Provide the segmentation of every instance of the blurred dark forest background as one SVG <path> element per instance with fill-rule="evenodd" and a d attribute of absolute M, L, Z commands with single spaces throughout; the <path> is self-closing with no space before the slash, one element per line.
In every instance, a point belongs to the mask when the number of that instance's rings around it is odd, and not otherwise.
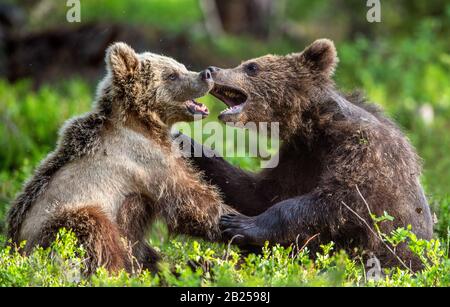
<path fill-rule="evenodd" d="M 282 54 L 301 50 L 315 39 L 325 37 L 333 39 L 337 45 L 340 61 L 336 76 L 337 84 L 346 91 L 362 89 L 370 100 L 377 102 L 402 126 L 424 159 L 424 175 L 422 179 L 433 207 L 441 219 L 436 230 L 442 234 L 448 226 L 450 201 L 448 196 L 450 180 L 450 2 L 442 0 L 413 0 L 381 1 L 381 22 L 369 23 L 365 17 L 369 9 L 365 0 L 130 0 L 81 0 L 81 22 L 69 23 L 66 19 L 68 8 L 66 1 L 46 0 L 2 0 L 0 9 L 0 219 L 23 181 L 39 161 L 53 148 L 59 126 L 69 117 L 87 111 L 91 105 L 95 85 L 104 72 L 104 51 L 113 41 L 125 41 L 139 51 L 146 50 L 171 56 L 184 63 L 191 69 L 199 70 L 211 65 L 226 67 L 235 65 L 246 59 L 270 53 Z M 215 113 L 224 107 L 210 96 L 203 99 Z M 250 160 L 240 159 L 232 161 L 246 168 L 254 168 L 255 164 Z"/>

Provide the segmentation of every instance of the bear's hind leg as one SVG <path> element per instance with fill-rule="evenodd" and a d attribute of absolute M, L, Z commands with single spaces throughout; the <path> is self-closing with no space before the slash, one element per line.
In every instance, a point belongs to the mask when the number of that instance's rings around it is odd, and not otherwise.
<path fill-rule="evenodd" d="M 95 206 L 89 206 L 80 208 L 63 210 L 57 214 L 45 224 L 41 232 L 41 236 L 36 243 L 44 248 L 48 247 L 55 238 L 57 233 L 60 228 L 65 228 L 74 232 L 78 239 L 78 243 L 82 245 L 86 253 L 86 273 L 89 275 L 95 272 L 97 268 L 103 266 L 110 272 L 116 272 L 122 269 L 130 270 L 131 256 L 127 251 L 125 242 L 121 238 L 119 229 L 110 220 L 101 209 Z"/>
<path fill-rule="evenodd" d="M 136 272 L 136 269 L 147 269 L 152 272 L 156 273 L 158 269 L 157 264 L 160 259 L 160 257 L 156 251 L 146 242 L 146 236 L 157 211 L 157 208 L 151 200 L 146 197 L 139 194 L 129 194 L 126 198 L 117 214 L 117 223 L 123 237 L 127 239 L 132 251 L 133 257 L 132 270 Z"/>

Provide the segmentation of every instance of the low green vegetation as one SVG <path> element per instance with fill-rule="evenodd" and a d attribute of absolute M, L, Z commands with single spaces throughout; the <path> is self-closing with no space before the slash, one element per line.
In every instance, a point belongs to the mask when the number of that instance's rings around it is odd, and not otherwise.
<path fill-rule="evenodd" d="M 87 277 L 82 274 L 84 266 L 83 258 L 84 254 L 83 248 L 77 245 L 76 237 L 69 231 L 62 229 L 51 248 L 47 249 L 38 248 L 28 257 L 8 248 L 0 250 L 0 286 L 191 286 L 195 287 L 200 286 L 446 286 L 450 285 L 450 262 L 448 258 L 448 246 L 437 240 L 425 241 L 419 240 L 411 233 L 404 229 L 398 230 L 389 237 L 390 242 L 399 242 L 408 238 L 410 248 L 423 259 L 425 267 L 421 272 L 414 274 L 404 268 L 386 269 L 382 275 L 378 275 L 370 268 L 366 272 L 360 259 L 350 259 L 343 251 L 335 251 L 333 243 L 322 246 L 322 252 L 315 254 L 315 260 L 311 260 L 307 247 L 299 250 L 292 247 L 284 248 L 279 246 L 263 247 L 261 253 L 243 257 L 237 248 L 180 237 L 171 240 L 165 235 L 152 242 L 164 255 L 159 274 L 154 275 L 138 269 L 131 275 L 122 271 L 112 275 L 101 267 L 94 275 Z M 160 223 L 157 232 L 164 232 L 165 227 Z"/>
<path fill-rule="evenodd" d="M 429 58 L 417 63 L 412 71 L 407 70 L 409 49 L 397 43 L 398 53 L 390 51 L 386 74 L 402 72 L 403 76 L 387 77 L 378 69 L 386 59 L 380 55 L 362 56 L 371 52 L 367 41 L 358 41 L 355 45 L 345 44 L 340 48 L 341 66 L 337 75 L 338 82 L 345 88 L 365 88 L 368 97 L 380 103 L 402 125 L 423 158 L 425 169 L 423 179 L 433 210 L 439 218 L 436 227 L 436 239 L 429 242 L 418 240 L 402 229 L 393 235 L 397 241 L 407 238 L 412 248 L 423 257 L 426 264 L 423 272 L 413 275 L 405 268 L 390 269 L 384 278 L 376 281 L 369 278 L 360 259 L 351 259 L 341 251 L 335 251 L 332 243 L 323 247 L 323 252 L 311 260 L 307 247 L 300 251 L 279 247 L 265 247 L 260 254 L 243 255 L 237 248 L 221 244 L 215 244 L 181 236 L 169 237 L 164 223 L 158 223 L 154 226 L 149 240 L 164 256 L 160 273 L 154 276 L 147 271 L 131 276 L 123 272 L 112 277 L 104 270 L 100 270 L 92 277 L 86 278 L 79 274 L 83 266 L 83 253 L 72 234 L 63 231 L 51 250 L 39 249 L 27 257 L 3 247 L 0 250 L 0 285 L 9 286 L 31 285 L 66 286 L 84 285 L 113 286 L 141 286 L 158 285 L 162 286 L 259 285 L 279 286 L 283 285 L 332 286 L 393 286 L 450 285 L 450 261 L 448 257 L 450 206 L 448 191 L 450 157 L 446 152 L 450 144 L 450 137 L 447 133 L 449 127 L 450 91 L 446 86 L 450 81 L 450 77 L 445 71 L 449 64 L 445 60 L 447 55 L 430 49 L 424 52 L 434 53 L 436 62 Z M 70 80 L 57 85 L 46 85 L 33 92 L 29 82 L 12 84 L 0 80 L 0 131 L 1 137 L 0 166 L 0 231 L 5 232 L 5 214 L 9 204 L 39 161 L 54 147 L 58 130 L 66 118 L 89 111 L 93 97 L 93 87 L 80 80 Z M 426 124 L 418 109 L 425 103 L 435 111 L 434 120 Z M 211 97 L 206 97 L 201 100 L 213 110 L 212 121 L 222 106 Z M 247 169 L 255 169 L 257 165 L 254 160 L 242 158 L 231 161 Z"/>
<path fill-rule="evenodd" d="M 259 254 L 248 254 L 235 247 L 181 236 L 169 237 L 165 223 L 159 222 L 153 226 L 149 239 L 150 244 L 158 249 L 163 256 L 160 273 L 153 275 L 145 271 L 130 275 L 123 272 L 110 276 L 103 268 L 89 278 L 79 275 L 83 268 L 83 249 L 77 245 L 73 234 L 63 230 L 50 250 L 37 249 L 32 255 L 24 256 L 5 246 L 5 217 L 11 201 L 42 158 L 54 148 L 58 130 L 66 119 L 89 110 L 93 99 L 94 85 L 78 79 L 65 80 L 57 84 L 45 85 L 35 91 L 27 80 L 12 84 L 0 78 L 0 286 L 232 286 L 236 285 L 261 286 L 450 286 L 449 234 L 450 220 L 450 154 L 450 50 L 448 39 L 442 39 L 442 30 L 445 26 L 437 20 L 426 18 L 408 23 L 409 34 L 372 39 L 360 37 L 337 44 L 340 61 L 336 76 L 339 87 L 347 91 L 362 89 L 369 100 L 380 104 L 403 129 L 423 159 L 423 173 L 422 180 L 432 211 L 436 214 L 435 239 L 428 241 L 419 240 L 405 228 L 382 237 L 392 247 L 404 240 L 423 261 L 425 270 L 414 274 L 404 267 L 388 269 L 383 277 L 375 281 L 370 271 L 360 259 L 351 259 L 343 252 L 336 250 L 332 242 L 322 247 L 322 251 L 312 259 L 307 248 L 264 247 Z M 197 1 L 186 1 L 182 7 L 179 1 L 104 1 L 105 7 L 83 1 L 83 16 L 90 20 L 96 20 L 102 15 L 107 20 L 123 21 L 125 15 L 128 21 L 139 23 L 150 20 L 174 32 L 202 20 Z M 249 38 L 225 37 L 211 41 L 194 36 L 199 48 L 205 48 L 222 56 L 240 60 L 271 52 L 284 53 L 303 49 L 291 42 L 274 40 L 266 44 Z M 247 169 L 255 170 L 259 164 L 254 159 L 234 158 L 229 161 Z M 210 96 L 201 99 L 213 111 L 209 120 L 215 120 L 217 113 L 223 106 Z M 181 8 L 184 15 L 178 19 L 171 16 L 178 16 Z M 325 2 L 317 1 L 318 10 Z M 402 23 L 392 21 L 394 28 Z M 311 3 L 303 0 L 294 3 Z M 380 223 L 390 222 L 381 218 Z M 450 6 L 446 14 L 450 17 Z"/>

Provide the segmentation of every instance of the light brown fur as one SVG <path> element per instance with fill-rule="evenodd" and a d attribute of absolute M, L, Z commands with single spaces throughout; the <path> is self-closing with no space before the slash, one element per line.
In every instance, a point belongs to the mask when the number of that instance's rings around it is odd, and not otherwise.
<path fill-rule="evenodd" d="M 200 74 L 187 71 L 185 67 L 172 59 L 148 53 L 136 54 L 128 45 L 117 43 L 108 49 L 106 58 L 108 74 L 99 86 L 94 109 L 81 117 L 69 120 L 62 130 L 56 150 L 43 161 L 12 206 L 8 217 L 9 235 L 15 243 L 27 239 L 26 252 L 38 244 L 48 245 L 59 227 L 72 228 L 88 253 L 88 272 L 102 265 L 113 271 L 124 268 L 129 270 L 135 263 L 154 270 L 157 255 L 145 241 L 145 235 L 154 217 L 164 218 L 172 232 L 196 235 L 215 241 L 221 236 L 218 226 L 219 215 L 233 211 L 225 206 L 215 188 L 206 184 L 201 177 L 181 156 L 169 135 L 169 129 L 174 122 L 193 119 L 193 115 L 186 109 L 185 101 L 207 94 L 213 83 Z M 125 251 L 130 245 L 133 252 L 133 260 Z M 173 80 L 167 77 L 175 74 L 177 78 Z"/>

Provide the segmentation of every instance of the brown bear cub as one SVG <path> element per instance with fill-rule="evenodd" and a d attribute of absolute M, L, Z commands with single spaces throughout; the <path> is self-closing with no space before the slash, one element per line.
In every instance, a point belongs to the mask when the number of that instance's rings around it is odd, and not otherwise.
<path fill-rule="evenodd" d="M 405 136 L 395 124 L 383 115 L 379 109 L 366 103 L 358 96 L 346 97 L 335 88 L 332 76 L 338 61 L 334 45 L 330 40 L 322 39 L 315 42 L 302 52 L 283 56 L 269 55 L 247 61 L 232 69 L 209 68 L 216 85 L 210 93 L 223 101 L 229 108 L 220 114 L 220 120 L 244 124 L 248 122 L 279 122 L 280 136 L 283 143 L 279 153 L 277 167 L 255 174 L 245 172 L 230 165 L 220 157 L 210 158 L 212 153 L 191 159 L 223 193 L 225 202 L 246 215 L 225 215 L 220 222 L 226 235 L 231 236 L 242 235 L 234 241 L 243 245 L 263 245 L 266 240 L 272 243 L 288 244 L 305 242 L 314 237 L 308 244 L 314 256 L 319 244 L 334 241 L 338 249 L 343 248 L 350 252 L 357 248 L 372 252 L 381 260 L 382 267 L 396 264 L 399 256 L 407 266 L 418 268 L 419 264 L 406 246 L 400 246 L 395 257 L 368 228 L 362 220 L 372 225 L 370 212 L 380 217 L 384 211 L 395 218 L 393 222 L 385 221 L 380 224 L 382 232 L 387 233 L 398 227 L 412 226 L 412 231 L 421 238 L 428 239 L 432 238 L 432 220 L 429 207 L 419 180 L 421 171 L 419 158 Z"/>
<path fill-rule="evenodd" d="M 62 129 L 57 147 L 41 164 L 12 205 L 8 218 L 9 236 L 15 244 L 26 239 L 25 253 L 37 245 L 47 247 L 60 227 L 72 229 L 87 252 L 87 272 L 91 274 L 98 266 L 104 266 L 111 271 L 141 267 L 155 270 L 158 255 L 146 242 L 146 233 L 154 217 L 165 219 L 171 232 L 199 236 L 212 240 L 220 238 L 219 218 L 222 214 L 234 211 L 224 205 L 215 188 L 206 184 L 197 172 L 181 157 L 178 147 L 172 145 L 169 129 L 176 121 L 194 121 L 194 116 L 203 117 L 208 114 L 207 107 L 193 100 L 208 93 L 213 84 L 209 70 L 198 73 L 188 71 L 183 65 L 170 58 L 148 53 L 138 54 L 124 43 L 116 43 L 109 48 L 106 55 L 107 75 L 98 87 L 96 102 L 92 111 L 80 117 L 69 120 Z"/>

